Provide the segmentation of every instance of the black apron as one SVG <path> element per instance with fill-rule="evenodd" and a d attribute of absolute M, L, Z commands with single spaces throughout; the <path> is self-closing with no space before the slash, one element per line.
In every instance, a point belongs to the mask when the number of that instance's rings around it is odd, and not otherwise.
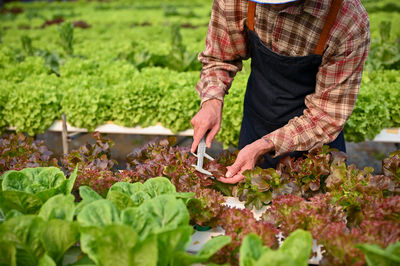
<path fill-rule="evenodd" d="M 322 61 L 322 54 L 328 34 L 323 32 L 329 32 L 332 25 L 332 16 L 334 22 L 339 8 L 329 12 L 327 20 L 330 23 L 325 23 L 317 49 L 322 52 L 305 56 L 293 57 L 280 55 L 274 52 L 266 46 L 263 43 L 254 31 L 254 15 L 255 5 L 252 9 L 249 5 L 254 5 L 254 2 L 249 2 L 248 31 L 251 61 L 251 72 L 248 82 L 244 102 L 244 109 L 239 141 L 239 149 L 282 127 L 287 124 L 290 119 L 301 116 L 306 108 L 305 101 L 305 97 L 315 91 L 317 71 Z M 345 152 L 345 143 L 342 131 L 335 140 L 328 144 L 331 148 L 335 148 L 341 151 Z M 266 154 L 261 167 L 266 168 L 275 168 L 277 164 L 283 156 L 274 158 Z M 299 157 L 307 151 L 297 151 L 284 155 L 284 156 Z M 335 0 L 333 4 L 339 5 L 340 7 L 341 2 Z M 336 14 L 330 14 L 335 11 Z"/>

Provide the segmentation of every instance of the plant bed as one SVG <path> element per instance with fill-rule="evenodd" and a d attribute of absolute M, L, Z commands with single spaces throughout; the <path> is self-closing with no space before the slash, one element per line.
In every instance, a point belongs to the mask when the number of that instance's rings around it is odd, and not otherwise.
<path fill-rule="evenodd" d="M 209 240 L 216 236 L 225 235 L 225 230 L 221 226 L 217 226 L 206 230 L 197 230 L 195 226 L 196 232 L 192 236 L 192 241 L 190 245 L 187 249 L 188 252 L 194 253 L 198 252 L 203 245 Z M 318 265 L 322 258 L 322 246 L 317 244 L 317 241 L 314 239 L 312 243 L 312 254 L 316 254 L 309 259 L 308 263 L 312 265 Z M 234 197 L 225 197 L 226 201 L 223 205 L 232 208 L 245 209 L 245 202 L 241 202 L 238 198 Z M 269 206 L 265 205 L 261 209 L 257 209 L 253 207 L 251 211 L 253 215 L 256 220 L 260 220 L 263 214 L 268 211 Z M 285 239 L 280 232 L 276 237 L 280 246 Z"/>
<path fill-rule="evenodd" d="M 167 221 L 171 217 L 182 217 L 186 229 L 180 228 L 180 222 L 172 230 L 188 230 L 179 234 L 184 238 L 176 253 L 190 260 L 236 265 L 241 264 L 241 256 L 248 256 L 245 243 L 250 242 L 261 250 L 250 265 L 254 265 L 276 252 L 278 257 L 287 252 L 278 248 L 282 237 L 286 239 L 297 230 L 309 231 L 305 234 L 295 233 L 310 246 L 310 253 L 307 257 L 306 264 L 311 257 L 312 245 L 324 247 L 321 265 L 345 264 L 350 265 L 361 265 L 366 263 L 365 254 L 373 252 L 392 254 L 394 249 L 390 246 L 400 240 L 400 151 L 394 152 L 383 161 L 383 174 L 374 176 L 371 169 L 360 170 L 346 163 L 343 154 L 325 147 L 314 150 L 300 159 L 284 158 L 276 169 L 255 169 L 244 173 L 246 179 L 234 186 L 221 183 L 195 171 L 192 166 L 197 159 L 189 153 L 189 149 L 176 146 L 173 138 L 152 142 L 141 148 L 134 150 L 127 158 L 127 170 L 116 172 L 112 170 L 114 163 L 110 153 L 111 141 L 97 133 L 95 143 L 86 145 L 71 152 L 58 162 L 63 171 L 62 175 L 71 176 L 75 170 L 76 179 L 71 188 L 77 202 L 73 202 L 70 190 L 52 189 L 52 197 L 43 198 L 43 191 L 52 187 L 42 187 L 46 182 L 36 180 L 34 176 L 27 178 L 15 171 L 3 173 L 1 197 L 1 217 L 6 231 L 14 223 L 49 223 L 40 212 L 61 217 L 69 216 L 69 222 L 81 224 L 85 227 L 100 227 L 92 230 L 79 232 L 71 245 L 84 241 L 88 246 L 81 251 L 96 261 L 99 254 L 89 248 L 94 243 L 102 243 L 97 250 L 101 249 L 103 245 L 110 245 L 107 239 L 97 237 L 104 230 L 116 237 L 116 243 L 127 242 L 121 252 L 129 258 L 132 248 L 151 236 L 150 231 L 163 233 L 158 222 L 150 223 L 160 229 L 147 229 L 145 220 L 154 218 L 141 219 L 145 212 L 166 216 L 161 221 Z M 198 258 L 202 254 L 183 255 L 190 244 L 200 246 L 199 231 L 192 235 L 194 241 L 190 241 L 194 225 L 205 227 L 210 226 L 212 234 L 220 234 L 222 229 L 230 243 L 213 249 L 214 256 Z M 206 161 L 204 167 L 212 172 L 215 177 L 225 176 L 226 166 L 234 163 L 237 153 L 224 152 L 212 162 Z M 64 212 L 53 212 L 48 202 L 58 202 L 64 197 L 70 198 Z M 139 240 L 131 243 L 118 233 L 119 227 L 134 231 Z M 54 260 L 59 260 L 42 247 L 35 260 L 49 260 L 45 253 Z M 246 209 L 232 208 L 232 196 L 239 198 Z M 162 196 L 162 210 L 153 210 L 155 198 Z M 8 186 L 10 173 L 18 178 L 18 185 Z M 8 159 L 3 171 L 13 170 L 14 164 Z M 266 209 L 258 221 L 250 209 L 260 209 L 258 216 Z M 307 254 L 308 249 L 294 251 L 296 255 Z M 5 254 L 11 258 L 15 252 L 10 247 Z M 16 201 L 17 197 L 32 198 L 28 201 Z M 165 242 L 157 242 L 161 251 Z M 24 159 L 17 166 L 24 169 Z M 175 213 L 177 203 L 182 213 Z M 376 245 L 382 249 L 367 246 L 363 244 Z M 102 214 L 94 212 L 92 217 L 92 210 L 101 210 Z M 2 240 L 9 244 L 12 238 Z M 21 202 L 33 204 L 16 205 Z M 1 153 L 10 158 L 10 153 Z M 65 214 L 70 208 L 73 213 Z M 103 217 L 98 222 L 96 217 Z M 189 248 L 191 252 L 197 251 Z"/>

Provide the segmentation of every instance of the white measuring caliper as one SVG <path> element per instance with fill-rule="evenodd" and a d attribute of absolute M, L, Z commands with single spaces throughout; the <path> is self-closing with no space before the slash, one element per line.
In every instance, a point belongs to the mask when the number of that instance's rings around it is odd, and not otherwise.
<path fill-rule="evenodd" d="M 197 156 L 197 164 L 195 165 L 191 165 L 195 167 L 195 170 L 199 171 L 199 172 L 210 176 L 211 179 L 216 179 L 212 176 L 213 174 L 212 173 L 204 169 L 203 168 L 204 158 L 206 158 L 212 161 L 215 159 L 206 153 L 206 144 L 205 140 L 206 136 L 204 136 L 201 140 L 197 148 L 197 154 L 193 153 L 192 153 L 196 158 Z"/>

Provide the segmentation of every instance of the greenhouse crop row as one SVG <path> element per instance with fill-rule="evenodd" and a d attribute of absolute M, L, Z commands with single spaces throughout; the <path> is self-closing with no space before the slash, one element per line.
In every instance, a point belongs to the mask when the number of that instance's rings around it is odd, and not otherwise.
<path fill-rule="evenodd" d="M 196 158 L 189 153 L 189 149 L 176 147 L 173 138 L 155 141 L 133 151 L 127 157 L 126 171 L 114 171 L 116 162 L 110 156 L 111 141 L 95 132 L 96 143 L 82 146 L 57 161 L 43 143 L 21 135 L 5 135 L 0 141 L 0 264 L 8 265 L 114 265 L 117 260 L 120 265 L 189 265 L 196 262 L 238 265 L 307 265 L 312 253 L 312 239 L 322 246 L 324 253 L 319 265 L 389 265 L 396 265 L 400 260 L 399 246 L 400 242 L 400 150 L 383 160 L 383 175 L 373 175 L 371 167 L 361 170 L 346 164 L 344 154 L 324 147 L 296 160 L 288 157 L 281 161 L 275 169 L 255 169 L 244 173 L 246 180 L 236 185 L 224 184 L 198 172 L 192 167 Z M 192 227 L 214 227 L 218 225 L 224 228 L 226 236 L 213 238 L 195 254 L 185 252 L 191 241 Z M 207 161 L 204 167 L 212 172 L 215 177 L 225 176 L 226 166 L 232 164 L 238 154 L 225 151 L 214 161 Z M 250 209 L 237 209 L 223 205 L 226 196 L 235 196 L 246 203 L 247 208 L 258 208 L 270 204 L 260 221 L 255 219 Z M 286 238 L 279 248 L 279 234 Z"/>
<path fill-rule="evenodd" d="M 87 2 L 8 4 L 0 16 L 1 25 L 0 32 L 0 129 L 15 127 L 17 131 L 26 132 L 32 135 L 43 132 L 65 113 L 71 125 L 91 130 L 108 121 L 124 126 L 133 127 L 139 125 L 143 127 L 159 123 L 175 132 L 190 128 L 190 120 L 198 109 L 200 100 L 195 90 L 201 67 L 195 56 L 203 49 L 212 1 L 170 1 L 166 3 L 159 1 L 148 2 L 136 0 L 111 2 Z M 364 1 L 371 20 L 372 41 L 370 54 L 366 64 L 363 81 L 355 109 L 345 128 L 346 140 L 353 141 L 371 139 L 385 127 L 400 127 L 400 44 L 396 40 L 400 35 L 399 28 L 392 26 L 400 23 L 400 6 L 392 1 Z M 246 61 L 243 71 L 238 74 L 225 100 L 222 127 L 217 139 L 227 145 L 236 146 L 241 122 L 243 98 L 250 67 Z"/>

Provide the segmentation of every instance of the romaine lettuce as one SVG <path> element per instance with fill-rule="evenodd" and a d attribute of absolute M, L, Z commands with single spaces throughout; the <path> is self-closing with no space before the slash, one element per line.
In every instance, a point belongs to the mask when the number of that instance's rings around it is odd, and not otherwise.
<path fill-rule="evenodd" d="M 310 257 L 312 249 L 312 240 L 311 233 L 303 230 L 298 229 L 286 238 L 278 250 L 273 250 L 266 246 L 262 246 L 262 242 L 258 236 L 254 234 L 250 234 L 245 237 L 240 248 L 240 266 L 255 266 L 272 265 L 270 266 L 279 265 L 291 265 L 295 266 L 302 265 L 308 265 L 308 261 Z"/>
<path fill-rule="evenodd" d="M 360 244 L 356 245 L 365 255 L 368 266 L 374 266 L 383 265 L 381 266 L 400 265 L 400 242 L 396 242 L 395 244 L 391 244 L 384 249 L 377 245 L 373 244 Z"/>
<path fill-rule="evenodd" d="M 67 195 L 71 193 L 76 177 L 76 171 L 67 179 L 64 174 L 59 168 L 53 167 L 39 167 L 37 168 L 26 168 L 20 171 L 11 170 L 7 172 L 0 177 L 2 181 L 0 195 L 0 207 L 6 215 L 10 211 L 14 209 L 24 214 L 35 214 L 48 199 L 58 194 L 63 194 Z"/>
<path fill-rule="evenodd" d="M 0 260 L 1 263 L 14 265 L 15 261 L 19 265 L 40 265 L 46 263 L 42 265 L 62 265 L 63 258 L 66 251 L 79 240 L 79 227 L 77 223 L 72 221 L 75 210 L 73 195 L 64 195 L 60 194 L 51 198 L 44 204 L 40 210 L 39 215 L 20 215 L 9 218 L 0 226 L 0 246 L 4 245 L 9 246 L 0 254 L 5 257 Z"/>

